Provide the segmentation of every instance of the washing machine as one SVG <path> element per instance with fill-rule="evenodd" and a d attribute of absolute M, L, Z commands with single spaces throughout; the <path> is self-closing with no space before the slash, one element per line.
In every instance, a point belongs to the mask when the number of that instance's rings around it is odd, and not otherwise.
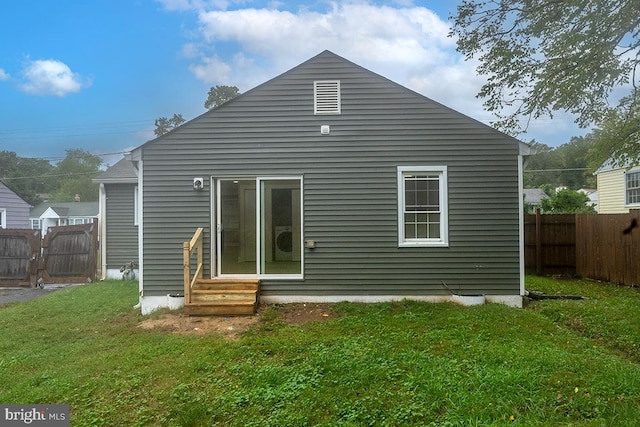
<path fill-rule="evenodd" d="M 292 226 L 275 226 L 275 260 L 278 261 L 292 260 L 293 244 Z"/>

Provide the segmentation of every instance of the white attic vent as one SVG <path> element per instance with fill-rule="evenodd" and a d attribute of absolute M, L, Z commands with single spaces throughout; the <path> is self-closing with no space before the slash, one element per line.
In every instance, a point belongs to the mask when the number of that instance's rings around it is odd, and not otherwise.
<path fill-rule="evenodd" d="M 334 80 L 330 81 L 314 81 L 314 114 L 341 114 L 341 108 L 340 85 L 340 80 Z"/>

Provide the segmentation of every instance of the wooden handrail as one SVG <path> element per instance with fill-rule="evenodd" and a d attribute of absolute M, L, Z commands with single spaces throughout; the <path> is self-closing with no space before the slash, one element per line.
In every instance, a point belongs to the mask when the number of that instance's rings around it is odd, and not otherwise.
<path fill-rule="evenodd" d="M 189 304 L 191 301 L 191 291 L 197 280 L 203 278 L 203 228 L 201 227 L 196 230 L 190 242 L 183 242 L 183 260 L 184 282 L 184 290 L 185 304 Z M 192 279 L 191 275 L 191 257 L 194 250 L 196 251 L 197 266 Z"/>

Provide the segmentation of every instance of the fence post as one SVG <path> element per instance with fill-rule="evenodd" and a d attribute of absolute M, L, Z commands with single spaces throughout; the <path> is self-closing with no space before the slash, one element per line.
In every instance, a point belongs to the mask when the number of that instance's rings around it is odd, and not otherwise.
<path fill-rule="evenodd" d="M 536 208 L 535 225 L 536 262 L 536 273 L 538 276 L 542 275 L 542 249 L 541 234 L 542 236 L 541 229 L 541 212 L 540 208 Z"/>

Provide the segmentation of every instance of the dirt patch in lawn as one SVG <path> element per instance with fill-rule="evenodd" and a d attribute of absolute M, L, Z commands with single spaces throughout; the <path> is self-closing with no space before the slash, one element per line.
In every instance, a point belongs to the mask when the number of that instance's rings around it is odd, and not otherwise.
<path fill-rule="evenodd" d="M 298 304 L 260 305 L 255 316 L 234 316 L 230 317 L 216 316 L 190 316 L 183 314 L 182 310 L 174 311 L 165 311 L 155 314 L 141 322 L 138 326 L 144 329 L 165 331 L 171 333 L 194 335 L 220 335 L 231 340 L 239 339 L 240 335 L 244 332 L 259 325 L 264 322 L 282 322 L 293 325 L 314 322 L 322 322 L 338 316 L 332 309 L 332 304 L 302 303 Z"/>

